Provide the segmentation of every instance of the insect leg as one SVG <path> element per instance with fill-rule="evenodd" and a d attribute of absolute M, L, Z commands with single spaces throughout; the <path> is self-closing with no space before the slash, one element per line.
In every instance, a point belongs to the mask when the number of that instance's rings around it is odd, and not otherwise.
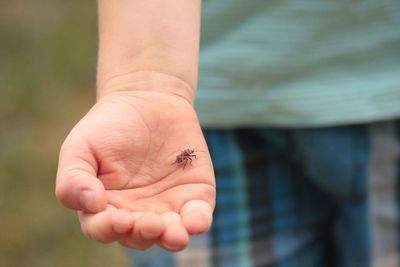
<path fill-rule="evenodd" d="M 188 161 L 186 157 L 184 160 L 185 162 L 183 167 L 183 171 L 184 170 L 186 166 Z"/>

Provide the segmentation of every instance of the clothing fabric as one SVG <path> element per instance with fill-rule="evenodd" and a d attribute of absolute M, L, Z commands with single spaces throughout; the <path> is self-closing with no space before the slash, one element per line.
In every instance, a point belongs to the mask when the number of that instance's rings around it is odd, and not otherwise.
<path fill-rule="evenodd" d="M 390 267 L 399 266 L 400 236 L 399 220 L 400 208 L 400 120 L 326 128 L 294 129 L 251 128 L 232 130 L 206 130 L 205 134 L 212 157 L 217 179 L 217 203 L 212 228 L 208 233 L 194 238 L 187 249 L 178 253 L 172 253 L 156 248 L 145 251 L 130 251 L 133 267 L 263 267 L 267 266 L 280 267 Z"/>
<path fill-rule="evenodd" d="M 308 127 L 340 125 L 398 118 L 400 113 L 400 0 L 303 0 L 270 1 L 260 0 L 245 1 L 239 0 L 202 0 L 202 25 L 198 91 L 196 101 L 196 107 L 203 127 L 253 127 L 266 126 L 289 127 Z"/>

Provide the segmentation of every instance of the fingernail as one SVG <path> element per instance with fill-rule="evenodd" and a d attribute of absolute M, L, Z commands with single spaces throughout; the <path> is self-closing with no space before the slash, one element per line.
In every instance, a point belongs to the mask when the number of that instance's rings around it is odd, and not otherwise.
<path fill-rule="evenodd" d="M 85 190 L 81 192 L 80 199 L 80 203 L 82 207 L 85 211 L 93 212 L 97 212 L 98 210 L 98 206 L 95 192 L 91 190 Z"/>
<path fill-rule="evenodd" d="M 143 238 L 148 239 L 154 239 L 158 237 L 158 235 L 159 237 L 161 233 L 154 233 L 143 231 L 141 231 L 141 234 Z"/>
<path fill-rule="evenodd" d="M 162 244 L 166 249 L 170 251 L 175 252 L 182 250 L 184 247 L 180 246 L 172 246 L 166 245 L 163 241 Z"/>
<path fill-rule="evenodd" d="M 116 224 L 118 225 L 114 225 L 113 228 L 116 233 L 122 234 L 126 233 L 132 229 L 132 226 L 127 224 Z"/>
<path fill-rule="evenodd" d="M 120 234 L 124 234 L 131 230 L 132 230 L 133 225 L 134 223 L 134 219 L 133 215 L 126 211 L 123 212 L 123 213 L 119 210 L 118 210 L 114 212 L 114 215 L 113 220 L 114 218 L 113 228 L 115 232 Z"/>

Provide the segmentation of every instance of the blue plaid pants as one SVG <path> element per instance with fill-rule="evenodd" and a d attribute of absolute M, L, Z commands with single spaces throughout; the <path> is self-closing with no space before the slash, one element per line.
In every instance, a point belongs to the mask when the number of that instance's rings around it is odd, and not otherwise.
<path fill-rule="evenodd" d="M 130 251 L 133 267 L 212 267 L 262 267 L 266 266 L 281 267 L 390 267 L 399 266 L 400 236 L 399 220 L 400 208 L 400 163 L 399 159 L 400 121 L 387 121 L 377 123 L 335 127 L 304 129 L 287 129 L 265 128 L 225 130 L 206 130 L 205 134 L 212 157 L 217 179 L 217 204 L 212 228 L 207 234 L 193 238 L 188 248 L 180 253 L 170 253 L 155 247 L 147 251 Z"/>

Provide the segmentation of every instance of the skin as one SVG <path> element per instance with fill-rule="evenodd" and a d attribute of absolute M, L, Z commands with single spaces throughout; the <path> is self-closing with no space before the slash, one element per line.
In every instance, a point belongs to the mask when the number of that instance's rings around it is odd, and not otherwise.
<path fill-rule="evenodd" d="M 70 132 L 61 148 L 56 183 L 56 196 L 64 206 L 77 211 L 83 234 L 101 243 L 117 242 L 126 247 L 136 249 L 146 249 L 155 244 L 171 251 L 183 250 L 187 245 L 191 236 L 206 232 L 210 228 L 215 202 L 215 180 L 210 156 L 193 107 L 197 75 L 200 5 L 199 1 L 174 0 L 169 1 L 151 0 L 143 1 L 123 0 L 111 1 L 99 1 L 99 28 L 98 101 Z M 172 164 L 181 150 L 197 147 L 202 151 L 197 160 L 183 170 L 182 165 Z"/>

